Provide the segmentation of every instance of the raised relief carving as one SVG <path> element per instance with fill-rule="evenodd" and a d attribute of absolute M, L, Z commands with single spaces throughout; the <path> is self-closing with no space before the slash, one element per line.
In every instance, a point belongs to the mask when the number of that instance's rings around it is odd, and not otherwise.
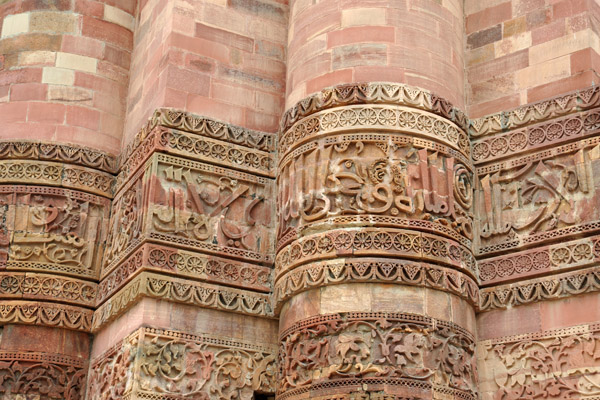
<path fill-rule="evenodd" d="M 478 343 L 478 356 L 481 367 L 482 382 L 481 389 L 484 400 L 556 399 L 594 398 L 600 395 L 600 378 L 597 366 L 600 358 L 600 327 L 596 325 L 567 328 L 559 331 L 549 331 L 517 338 L 504 338 Z"/>
<path fill-rule="evenodd" d="M 274 224 L 272 215 L 273 195 L 271 182 L 264 178 L 193 162 L 181 161 L 172 157 L 158 155 L 156 177 L 152 179 L 152 186 L 149 210 L 151 222 L 151 237 L 159 240 L 191 246 L 210 252 L 257 262 L 270 262 L 274 244 L 272 228 Z"/>
<path fill-rule="evenodd" d="M 597 196 L 593 170 L 597 169 L 600 148 L 596 145 L 586 145 L 585 141 L 572 147 L 576 150 L 550 158 L 534 159 L 529 161 L 525 158 L 513 163 L 513 167 L 505 168 L 481 169 L 478 182 L 477 199 L 479 222 L 478 230 L 481 246 L 479 251 L 483 254 L 513 247 L 518 245 L 557 237 L 569 232 L 568 228 L 598 219 Z"/>
<path fill-rule="evenodd" d="M 32 269 L 63 272 L 69 274 L 91 277 L 97 277 L 101 260 L 101 243 L 105 239 L 109 202 L 99 197 L 69 190 L 56 188 L 21 186 L 0 186 L 0 193 L 6 193 L 2 207 L 4 240 L 10 246 L 6 248 L 7 269 Z"/>
<path fill-rule="evenodd" d="M 170 398 L 186 398 L 202 400 L 215 399 L 252 400 L 255 392 L 273 393 L 275 389 L 276 361 L 276 348 L 205 335 L 201 337 L 182 332 L 169 331 L 147 328 L 141 328 L 118 345 L 92 363 L 88 399 L 114 400 L 129 396 L 133 398 L 152 398 L 157 395 L 166 396 Z"/>
<path fill-rule="evenodd" d="M 461 392 L 464 398 L 477 398 L 477 379 L 475 361 L 475 344 L 473 336 L 454 324 L 412 314 L 355 312 L 351 313 L 325 315 L 301 321 L 281 334 L 280 363 L 281 372 L 278 389 L 281 394 L 291 391 L 291 397 L 303 387 L 316 385 L 325 381 L 330 381 L 330 386 L 336 386 L 345 380 L 359 378 L 368 384 L 368 378 L 376 378 L 379 382 L 401 378 L 407 381 L 423 381 L 438 386 L 444 386 Z"/>
<path fill-rule="evenodd" d="M 80 359 L 63 355 L 32 352 L 0 351 L 0 395 L 5 399 L 50 399 L 81 400 L 85 391 L 86 375 L 86 366 Z"/>
<path fill-rule="evenodd" d="M 285 236 L 290 229 L 297 229 L 305 225 L 321 221 L 337 221 L 336 217 L 355 216 L 369 216 L 354 222 L 363 224 L 367 221 L 388 225 L 396 220 L 415 219 L 429 221 L 438 226 L 441 233 L 446 228 L 467 239 L 472 239 L 472 174 L 466 166 L 447 153 L 415 147 L 409 138 L 380 135 L 346 135 L 342 137 L 330 138 L 311 147 L 292 158 L 287 158 L 280 168 L 278 208 L 280 236 Z M 369 219 L 371 215 L 384 216 L 388 219 Z"/>

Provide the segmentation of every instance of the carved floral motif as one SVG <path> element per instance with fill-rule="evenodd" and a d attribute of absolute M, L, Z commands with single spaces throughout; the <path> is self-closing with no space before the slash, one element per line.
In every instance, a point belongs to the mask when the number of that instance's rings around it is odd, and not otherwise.
<path fill-rule="evenodd" d="M 456 325 L 426 317 L 409 314 L 356 312 L 352 313 L 324 315 L 299 322 L 281 334 L 280 363 L 281 374 L 278 389 L 280 393 L 325 381 L 375 377 L 380 379 L 393 378 L 428 382 L 476 395 L 475 341 L 471 335 Z"/>
<path fill-rule="evenodd" d="M 202 400 L 214 399 L 251 400 L 255 391 L 271 393 L 275 391 L 276 357 L 274 348 L 208 336 L 201 337 L 181 332 L 165 331 L 149 328 L 141 328 L 93 362 L 90 375 L 90 392 L 87 399 L 115 400 L 127 395 L 143 398 L 147 395 L 160 394 L 169 398 L 186 398 Z M 139 373 L 132 375 L 133 369 Z"/>
<path fill-rule="evenodd" d="M 517 338 L 503 338 L 490 341 L 479 342 L 478 356 L 486 384 L 482 389 L 484 400 L 510 400 L 555 399 L 594 398 L 600 395 L 600 378 L 597 366 L 600 358 L 600 326 L 595 325 L 588 327 L 575 327 L 559 331 L 549 331 Z"/>

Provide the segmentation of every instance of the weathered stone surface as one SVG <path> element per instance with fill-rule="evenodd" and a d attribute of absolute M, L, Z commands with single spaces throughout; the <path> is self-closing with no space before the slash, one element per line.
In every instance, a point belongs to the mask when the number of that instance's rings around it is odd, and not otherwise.
<path fill-rule="evenodd" d="M 0 0 L 0 398 L 13 399 L 119 400 L 123 399 L 334 400 L 442 400 L 592 399 L 600 394 L 597 374 L 600 309 L 600 192 L 600 118 L 598 6 L 594 1 L 552 0 L 320 0 Z"/>

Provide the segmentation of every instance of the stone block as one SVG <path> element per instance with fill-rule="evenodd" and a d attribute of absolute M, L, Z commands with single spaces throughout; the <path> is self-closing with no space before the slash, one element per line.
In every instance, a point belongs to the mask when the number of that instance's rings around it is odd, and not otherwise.
<path fill-rule="evenodd" d="M 30 26 L 30 13 L 23 13 L 19 14 L 15 14 L 6 16 L 3 21 L 2 26 L 1 37 L 3 38 L 7 37 L 21 34 L 29 32 Z"/>

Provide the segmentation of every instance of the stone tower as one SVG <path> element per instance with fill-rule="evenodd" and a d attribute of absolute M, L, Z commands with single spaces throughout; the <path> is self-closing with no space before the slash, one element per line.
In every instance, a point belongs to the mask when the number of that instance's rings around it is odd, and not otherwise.
<path fill-rule="evenodd" d="M 600 399 L 600 156 L 600 4 L 594 0 L 0 0 L 0 399 L 137 400 L 428 400 Z"/>

